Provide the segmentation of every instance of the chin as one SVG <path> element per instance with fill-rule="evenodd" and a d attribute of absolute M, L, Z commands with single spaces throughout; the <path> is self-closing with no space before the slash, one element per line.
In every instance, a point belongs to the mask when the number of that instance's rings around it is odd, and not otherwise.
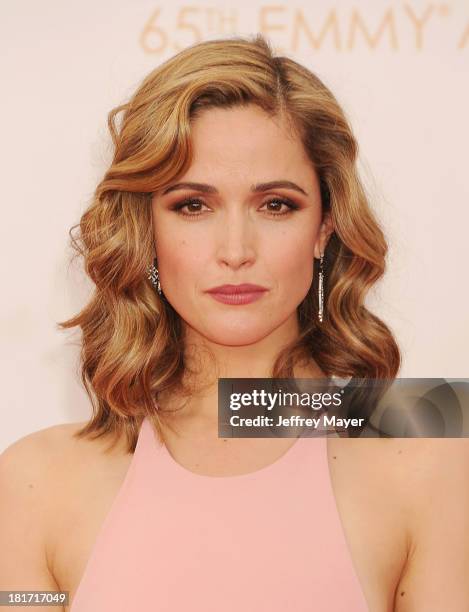
<path fill-rule="evenodd" d="M 227 321 L 219 322 L 212 320 L 209 326 L 203 334 L 208 340 L 219 345 L 230 346 L 244 346 L 254 344 L 261 341 L 267 336 L 274 331 L 274 327 L 265 328 L 265 322 L 258 321 L 256 325 L 252 320 L 249 324 L 239 322 L 236 323 Z"/>

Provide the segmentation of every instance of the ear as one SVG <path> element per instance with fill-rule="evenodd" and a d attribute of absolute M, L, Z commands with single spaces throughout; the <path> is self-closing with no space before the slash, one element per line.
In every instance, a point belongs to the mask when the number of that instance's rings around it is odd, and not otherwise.
<path fill-rule="evenodd" d="M 319 259 L 322 253 L 324 253 L 326 247 L 330 237 L 334 230 L 333 222 L 332 221 L 330 212 L 326 212 L 323 217 L 323 218 L 314 247 L 314 257 Z"/>

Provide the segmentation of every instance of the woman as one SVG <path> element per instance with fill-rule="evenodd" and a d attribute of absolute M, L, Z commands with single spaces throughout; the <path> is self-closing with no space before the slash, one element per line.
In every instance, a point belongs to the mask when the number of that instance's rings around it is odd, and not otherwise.
<path fill-rule="evenodd" d="M 288 58 L 276 57 L 260 35 L 255 40 L 235 39 L 205 42 L 185 50 L 154 70 L 143 82 L 129 102 L 111 111 L 109 125 L 115 147 L 113 160 L 80 223 L 80 240 L 73 240 L 97 289 L 88 305 L 62 328 L 80 327 L 83 333 L 83 380 L 93 402 L 94 414 L 89 423 L 54 426 L 18 441 L 2 454 L 1 589 L 69 590 L 72 612 L 119 610 L 291 610 L 401 612 L 467 609 L 468 534 L 467 449 L 463 441 L 318 438 L 218 439 L 217 386 L 218 377 L 328 377 L 395 378 L 400 364 L 399 350 L 388 327 L 363 305 L 367 290 L 384 274 L 385 239 L 370 209 L 356 171 L 357 143 L 335 97 L 314 74 Z"/>

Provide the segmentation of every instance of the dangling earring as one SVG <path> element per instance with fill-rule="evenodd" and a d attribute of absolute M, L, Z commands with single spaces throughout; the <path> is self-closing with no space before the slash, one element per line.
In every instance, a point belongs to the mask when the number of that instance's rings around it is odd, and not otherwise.
<path fill-rule="evenodd" d="M 319 268 L 318 285 L 318 318 L 320 323 L 324 322 L 323 321 L 324 296 L 324 276 L 323 253 L 321 253 L 320 260 Z"/>
<path fill-rule="evenodd" d="M 157 260 L 158 259 L 154 258 L 153 263 L 147 269 L 148 278 L 156 289 L 159 295 L 162 295 L 161 287 L 160 283 L 158 270 L 156 266 Z"/>

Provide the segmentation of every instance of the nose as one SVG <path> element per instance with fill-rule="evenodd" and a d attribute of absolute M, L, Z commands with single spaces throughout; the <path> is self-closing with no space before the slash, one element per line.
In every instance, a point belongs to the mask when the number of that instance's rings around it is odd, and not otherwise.
<path fill-rule="evenodd" d="M 226 214 L 221 216 L 217 228 L 216 256 L 219 264 L 235 269 L 252 264 L 255 260 L 256 255 L 255 240 L 255 229 L 252 221 L 249 216 L 249 211 L 243 210 L 234 206 L 230 211 L 226 211 Z"/>

